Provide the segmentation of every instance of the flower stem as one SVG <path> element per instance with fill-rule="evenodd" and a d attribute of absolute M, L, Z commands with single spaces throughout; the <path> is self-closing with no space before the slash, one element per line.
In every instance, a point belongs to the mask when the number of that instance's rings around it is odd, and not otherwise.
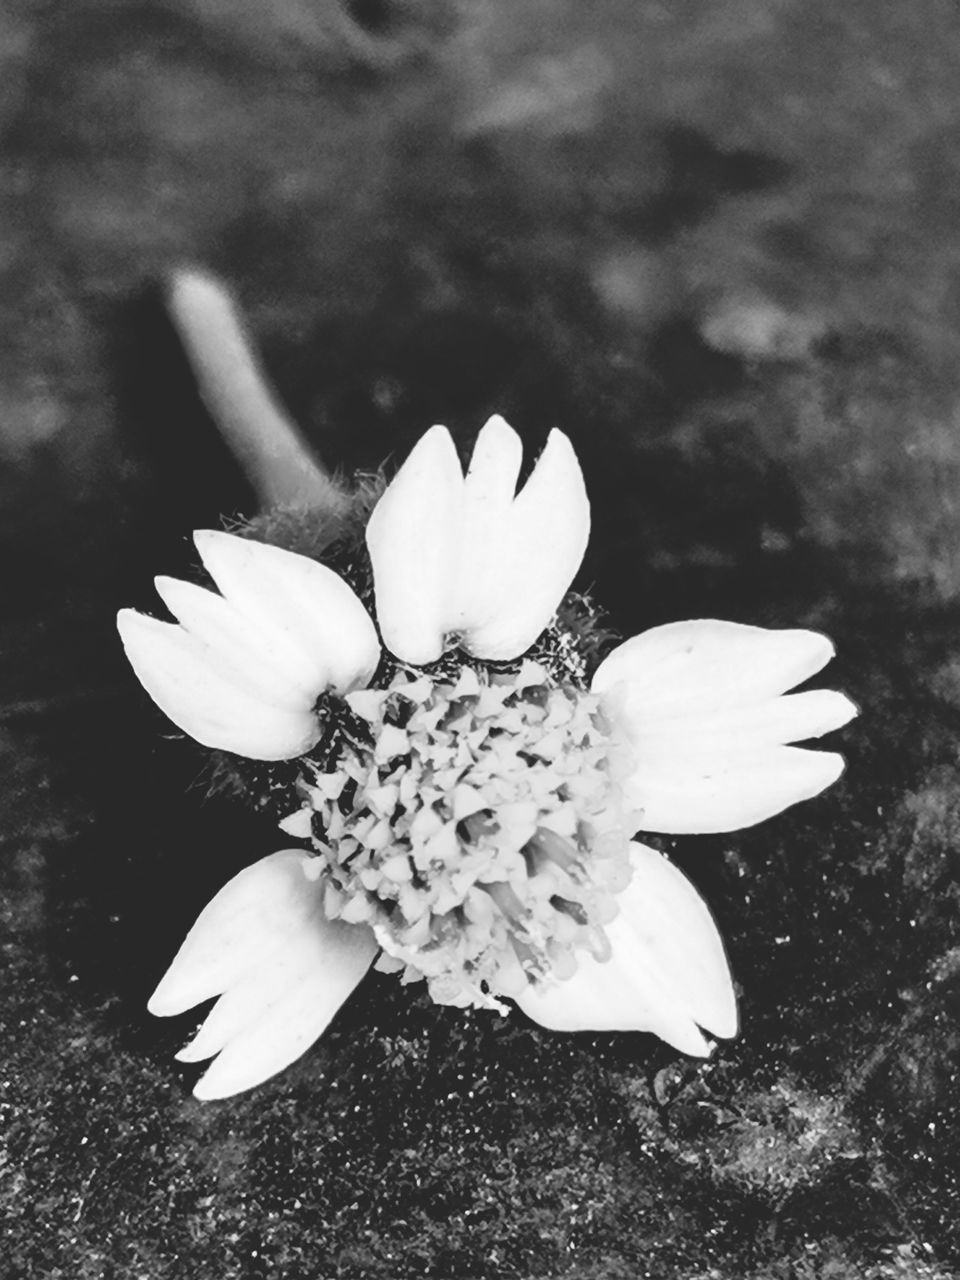
<path fill-rule="evenodd" d="M 312 455 L 300 431 L 281 406 L 260 366 L 235 303 L 225 286 L 214 277 L 196 269 L 182 267 L 172 272 L 167 285 L 167 306 L 195 375 L 200 395 L 224 439 L 254 489 L 261 508 L 298 505 L 329 510 L 342 510 L 349 503 L 349 495 Z"/>

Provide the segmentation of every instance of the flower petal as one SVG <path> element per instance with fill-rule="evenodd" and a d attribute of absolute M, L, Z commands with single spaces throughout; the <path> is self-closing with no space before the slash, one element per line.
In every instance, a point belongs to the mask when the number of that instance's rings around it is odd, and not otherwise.
<path fill-rule="evenodd" d="M 215 995 L 221 996 L 192 1042 L 176 1056 L 188 1062 L 219 1055 L 195 1088 L 196 1097 L 207 1099 L 225 1097 L 260 1083 L 299 1057 L 320 1035 L 367 970 L 378 949 L 371 933 L 364 928 L 327 920 L 322 910 L 323 880 L 312 874 L 316 862 L 301 850 L 284 850 L 268 857 L 239 873 L 221 889 L 200 915 L 147 1006 L 160 1017 L 180 1013 Z"/>
<path fill-rule="evenodd" d="M 125 609 L 118 614 L 117 624 L 128 660 L 146 691 L 163 712 L 190 736 L 204 745 L 255 759 L 271 760 L 292 758 L 309 749 L 319 737 L 319 724 L 309 702 L 298 709 L 266 699 L 259 690 L 248 688 L 234 669 L 224 666 L 217 652 L 187 633 L 183 628 Z"/>
<path fill-rule="evenodd" d="M 546 1027 L 559 1030 L 650 1030 L 684 1053 L 705 1057 L 711 1050 L 699 1028 L 726 1039 L 737 1033 L 736 1001 L 721 938 L 703 900 L 682 873 L 657 851 L 635 843 L 630 854 L 634 872 L 632 882 L 618 898 L 621 915 L 605 927 L 613 952 L 606 963 L 578 955 L 578 969 L 572 978 L 546 988 L 532 987 L 515 999 L 529 1016 Z"/>
<path fill-rule="evenodd" d="M 223 595 L 172 578 L 157 578 L 157 590 L 182 625 L 163 623 L 128 610 L 120 611 L 118 625 L 127 655 L 145 688 L 165 713 L 198 742 L 256 759 L 287 759 L 303 753 L 317 741 L 320 727 L 313 709 L 318 695 L 329 688 L 345 692 L 368 680 L 378 663 L 380 652 L 375 627 L 353 590 L 329 569 L 305 557 L 226 533 L 199 531 L 195 536 L 200 554 Z"/>
<path fill-rule="evenodd" d="M 603 692 L 624 681 L 628 700 L 647 716 L 660 712 L 676 715 L 692 711 L 702 714 L 781 694 L 818 672 L 834 654 L 833 644 L 823 635 L 805 630 L 773 630 L 713 619 L 677 622 L 657 627 L 621 643 L 598 667 L 591 686 L 595 692 Z"/>
<path fill-rule="evenodd" d="M 817 795 L 842 776 L 844 759 L 835 753 L 781 745 L 726 760 L 721 754 L 707 764 L 683 766 L 668 761 L 658 764 L 640 762 L 632 779 L 623 784 L 627 805 L 635 811 L 635 829 L 673 834 L 696 834 L 730 832 L 752 826 L 777 814 L 792 805 Z"/>
<path fill-rule="evenodd" d="M 315 695 L 330 687 L 342 693 L 366 682 L 378 664 L 380 651 L 375 628 L 366 610 L 352 589 L 332 570 L 314 560 L 280 548 L 218 531 L 200 530 L 193 537 L 205 566 L 226 600 L 275 646 L 277 657 L 289 664 L 290 673 Z"/>
<path fill-rule="evenodd" d="M 420 439 L 375 507 L 368 522 L 366 538 L 373 568 L 377 617 L 384 643 L 398 658 L 415 665 L 425 665 L 441 657 L 453 609 L 453 585 L 462 532 L 464 478 L 454 444 L 446 427 L 435 426 Z"/>
<path fill-rule="evenodd" d="M 258 631 L 249 618 L 237 611 L 220 595 L 188 582 L 158 575 L 154 581 L 158 594 L 168 609 L 194 640 L 214 651 L 218 666 L 246 690 L 271 703 L 301 710 L 315 700 L 315 696 L 294 678 L 269 636 Z"/>
<path fill-rule="evenodd" d="M 464 651 L 488 660 L 506 660 L 524 653 L 548 625 L 580 565 L 589 534 L 589 508 L 582 475 L 569 439 L 555 430 L 521 493 L 515 493 L 522 454 L 521 440 L 502 418 L 493 416 L 479 433 L 467 477 L 463 477 L 452 440 L 445 428 L 435 426 L 419 441 L 376 507 L 368 523 L 367 540 L 374 571 L 378 620 L 385 644 L 399 658 L 420 666 L 440 658 L 448 636 L 457 636 Z"/>
<path fill-rule="evenodd" d="M 548 625 L 580 567 L 589 537 L 590 513 L 582 472 L 568 437 L 554 429 L 525 486 L 502 517 L 503 525 L 491 534 L 480 562 L 485 565 L 480 579 L 486 584 L 481 609 L 468 610 L 462 645 L 471 655 L 490 660 L 507 660 L 525 652 Z M 460 589 L 469 593 L 476 562 L 461 566 Z M 483 546 L 482 533 L 476 547 Z"/>
<path fill-rule="evenodd" d="M 807 631 L 773 631 L 712 619 L 660 626 L 619 646 L 598 668 L 591 687 L 602 694 L 608 714 L 623 736 L 625 766 L 621 783 L 637 829 L 677 834 L 732 831 L 752 825 L 822 791 L 842 774 L 843 762 L 840 756 L 787 746 L 838 729 L 858 713 L 854 704 L 842 694 L 822 689 L 783 697 L 784 691 L 818 671 L 834 652 L 826 637 Z"/>

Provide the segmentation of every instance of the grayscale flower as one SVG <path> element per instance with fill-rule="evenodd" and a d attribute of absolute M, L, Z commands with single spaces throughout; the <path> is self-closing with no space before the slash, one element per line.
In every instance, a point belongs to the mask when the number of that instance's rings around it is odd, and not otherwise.
<path fill-rule="evenodd" d="M 828 663 L 833 645 L 820 634 L 703 619 L 660 626 L 623 642 L 581 680 L 537 654 L 536 644 L 553 620 L 581 563 L 589 534 L 589 506 L 580 468 L 568 438 L 555 430 L 520 492 L 521 440 L 502 419 L 492 418 L 480 433 L 465 476 L 449 432 L 437 426 L 422 437 L 372 512 L 365 534 L 373 572 L 376 622 L 351 587 L 331 569 L 307 557 L 224 532 L 197 532 L 197 550 L 218 592 L 162 577 L 156 586 L 176 623 L 122 610 L 117 621 L 128 658 L 145 689 L 168 717 L 201 744 L 260 761 L 297 760 L 300 772 L 282 828 L 307 846 L 275 853 L 236 875 L 202 912 L 149 1003 L 154 1014 L 173 1015 L 219 996 L 182 1060 L 216 1058 L 196 1087 L 197 1097 L 220 1098 L 254 1086 L 288 1065 L 318 1038 L 371 965 L 426 985 L 437 1003 L 507 1010 L 507 998 L 549 1029 L 650 1030 L 685 1053 L 706 1056 L 713 1037 L 736 1035 L 736 1002 L 722 941 L 700 894 L 663 854 L 632 839 L 637 832 L 723 833 L 750 826 L 824 790 L 843 772 L 840 755 L 793 745 L 839 728 L 857 712 L 845 695 L 827 690 L 788 693 Z M 336 750 L 314 751 L 337 716 Z"/>

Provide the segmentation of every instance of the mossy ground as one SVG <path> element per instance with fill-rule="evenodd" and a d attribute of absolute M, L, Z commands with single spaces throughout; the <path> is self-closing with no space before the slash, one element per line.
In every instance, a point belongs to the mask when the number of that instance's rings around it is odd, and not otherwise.
<path fill-rule="evenodd" d="M 11 1 L 0 16 L 0 350 L 0 533 L 6 577 L 0 603 L 0 754 L 3 760 L 0 1171 L 4 1280 L 266 1280 L 434 1277 L 944 1280 L 960 1268 L 960 441 L 958 436 L 960 15 L 948 0 L 682 0 L 307 3 Z M 276 846 L 271 824 L 202 789 L 200 756 L 168 733 L 124 668 L 112 624 L 118 605 L 152 607 L 151 574 L 187 571 L 189 529 L 249 508 L 249 496 L 213 438 L 148 282 L 185 258 L 222 270 L 239 289 L 281 392 L 331 462 L 373 470 L 433 421 L 448 421 L 462 441 L 496 408 L 535 446 L 552 424 L 569 430 L 583 458 L 596 524 L 583 578 L 623 632 L 683 616 L 823 628 L 839 645 L 829 682 L 858 698 L 864 715 L 841 735 L 849 772 L 832 792 L 746 834 L 663 842 L 714 906 L 742 992 L 743 1036 L 705 1065 L 687 1062 L 647 1036 L 553 1036 L 522 1020 L 441 1009 L 387 977 L 369 976 L 322 1043 L 282 1077 L 232 1102 L 199 1105 L 172 1057 L 194 1022 L 150 1020 L 143 1002 L 198 909 L 233 871 Z"/>

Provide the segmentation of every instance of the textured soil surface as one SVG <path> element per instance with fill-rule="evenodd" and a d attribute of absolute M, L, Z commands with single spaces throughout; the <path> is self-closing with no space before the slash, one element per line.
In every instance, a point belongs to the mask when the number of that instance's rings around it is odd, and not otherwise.
<path fill-rule="evenodd" d="M 0 1198 L 3 1280 L 305 1280 L 436 1277 L 718 1280 L 944 1280 L 960 1271 L 960 404 L 960 10 L 948 0 L 355 0 L 3 0 L 0 6 L 0 750 L 6 778 L 0 792 Z M 386 976 L 369 975 L 321 1044 L 280 1078 L 230 1102 L 199 1104 L 189 1093 L 197 1071 L 172 1061 L 196 1019 L 151 1020 L 143 1004 L 197 911 L 233 871 L 276 847 L 276 833 L 229 800 L 204 798 L 200 756 L 170 733 L 123 665 L 112 621 L 118 605 L 150 605 L 152 574 L 185 569 L 190 529 L 251 508 L 251 497 L 211 432 L 157 297 L 163 271 L 186 260 L 216 268 L 237 288 L 279 390 L 326 460 L 349 471 L 401 457 L 427 424 L 445 420 L 464 444 L 496 408 L 536 447 L 553 424 L 575 439 L 592 497 L 595 531 L 582 578 L 623 634 L 673 618 L 705 616 L 824 629 L 839 645 L 829 683 L 858 699 L 864 715 L 838 736 L 849 770 L 829 794 L 745 834 L 659 841 L 697 883 L 722 926 L 741 993 L 743 1035 L 701 1065 L 645 1035 L 553 1035 L 523 1020 L 438 1008 Z"/>

